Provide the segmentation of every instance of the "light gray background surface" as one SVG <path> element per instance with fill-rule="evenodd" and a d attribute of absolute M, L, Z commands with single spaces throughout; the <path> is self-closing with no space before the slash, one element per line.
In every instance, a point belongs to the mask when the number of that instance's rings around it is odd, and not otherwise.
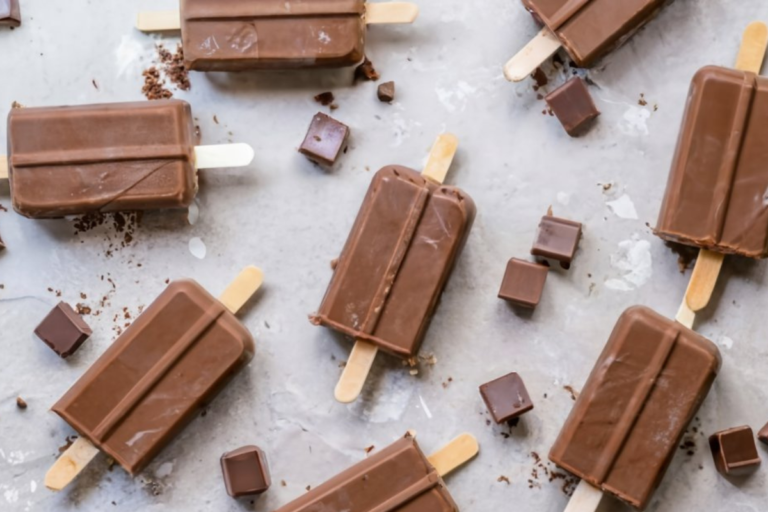
<path fill-rule="evenodd" d="M 462 511 L 561 511 L 567 502 L 559 481 L 529 480 L 535 464 L 530 452 L 547 453 L 573 403 L 564 385 L 581 388 L 620 313 L 628 306 L 644 303 L 669 316 L 675 313 L 690 274 L 680 275 L 675 255 L 651 234 L 663 193 L 690 78 L 704 64 L 733 64 L 743 28 L 754 19 L 768 20 L 765 0 L 678 0 L 626 45 L 589 72 L 602 118 L 586 137 L 570 139 L 536 96 L 530 80 L 514 86 L 503 79 L 500 66 L 538 30 L 517 0 L 420 0 L 421 16 L 413 27 L 373 27 L 367 51 L 384 80 L 396 80 L 399 95 L 392 106 L 377 101 L 373 82 L 350 86 L 352 71 L 192 76 L 192 91 L 175 95 L 191 103 L 206 143 L 246 141 L 256 149 L 255 163 L 246 169 L 204 171 L 193 226 L 184 211 L 147 213 L 131 244 L 106 256 L 116 233 L 109 225 L 75 236 L 72 219 L 40 222 L 0 211 L 0 231 L 9 248 L 0 258 L 0 458 L 0 510 L 271 511 L 364 457 L 364 447 L 382 447 L 414 428 L 425 450 L 433 451 L 463 431 L 474 433 L 481 443 L 481 456 L 446 481 Z M 151 303 L 169 278 L 194 277 L 215 295 L 248 263 L 264 268 L 266 288 L 242 319 L 257 339 L 257 357 L 244 373 L 135 480 L 100 456 L 67 491 L 53 495 L 41 482 L 72 429 L 47 409 L 115 339 L 113 317 Z M 422 363 L 417 377 L 392 357 L 379 356 L 363 400 L 349 407 L 334 402 L 332 392 L 351 345 L 328 331 L 311 326 L 306 317 L 317 308 L 331 276 L 330 261 L 338 255 L 374 171 L 391 162 L 420 168 L 436 135 L 446 129 L 458 134 L 462 147 L 448 181 L 465 189 L 478 204 L 478 219 L 421 351 L 436 356 L 435 366 Z M 138 9 L 174 8 L 173 1 L 25 0 L 21 29 L 0 28 L 0 103 L 6 110 L 14 100 L 29 106 L 141 100 L 142 71 L 155 58 L 154 39 L 131 28 Z M 698 417 L 704 433 L 748 423 L 757 430 L 768 420 L 765 324 L 765 263 L 728 258 L 714 301 L 696 328 L 722 348 L 724 369 Z M 551 272 L 541 306 L 531 315 L 519 315 L 495 297 L 508 258 L 527 256 L 539 218 L 551 204 L 558 215 L 585 222 L 585 235 L 572 270 Z M 649 510 L 754 511 L 766 510 L 766 470 L 733 484 L 716 474 L 705 438 L 699 434 L 693 456 L 679 451 Z M 340 107 L 333 115 L 352 128 L 351 148 L 333 171 L 321 171 L 296 152 L 312 115 L 322 109 L 311 97 L 332 89 Z M 86 318 L 96 332 L 74 357 L 64 362 L 31 333 L 58 299 L 48 288 L 62 291 L 61 299 L 103 311 Z M 260 444 L 269 454 L 275 485 L 254 503 L 229 499 L 221 479 L 218 456 L 243 444 Z M 490 425 L 477 386 L 512 370 L 522 373 L 536 406 L 509 438 Z M 189 248 L 195 237 L 207 248 L 201 260 Z M 10 209 L 7 187 L 0 189 L 0 204 Z M 26 412 L 15 408 L 17 395 L 29 402 Z M 547 67 L 554 86 L 565 76 Z M 101 275 L 114 279 L 115 291 Z M 108 294 L 107 307 L 96 303 Z M 615 503 L 605 510 L 626 510 Z"/>

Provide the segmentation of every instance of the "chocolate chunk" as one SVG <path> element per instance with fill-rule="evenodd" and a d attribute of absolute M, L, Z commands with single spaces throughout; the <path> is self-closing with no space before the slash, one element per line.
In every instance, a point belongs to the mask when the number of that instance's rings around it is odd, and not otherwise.
<path fill-rule="evenodd" d="M 73 309 L 66 302 L 60 302 L 35 329 L 35 334 L 62 358 L 68 357 L 74 353 L 92 333 L 91 329 Z"/>
<path fill-rule="evenodd" d="M 582 224 L 572 221 L 547 215 L 542 218 L 531 253 L 535 256 L 552 259 L 559 261 L 562 267 L 568 269 L 575 255 L 582 232 Z"/>
<path fill-rule="evenodd" d="M 299 150 L 303 154 L 316 163 L 330 167 L 335 163 L 338 157 L 344 148 L 350 132 L 349 128 L 342 123 L 322 113 L 318 113 L 314 117 L 304 140 Z"/>
<path fill-rule="evenodd" d="M 568 134 L 575 137 L 582 133 L 592 120 L 599 116 L 600 114 L 582 78 L 577 77 L 568 81 L 562 86 L 546 96 L 545 100 L 551 109 L 560 121 Z"/>
<path fill-rule="evenodd" d="M 549 269 L 547 266 L 512 258 L 508 263 L 507 267 L 498 297 L 519 306 L 530 308 L 534 308 L 539 304 L 548 273 Z"/>
<path fill-rule="evenodd" d="M 393 101 L 395 97 L 395 82 L 391 81 L 382 84 L 378 86 L 377 94 L 380 101 L 389 103 Z"/>
<path fill-rule="evenodd" d="M 709 441 L 717 470 L 725 476 L 736 476 L 748 474 L 757 469 L 761 463 L 757 450 L 752 429 L 748 425 L 718 432 L 709 437 Z"/>
<path fill-rule="evenodd" d="M 379 73 L 375 70 L 371 61 L 366 57 L 363 63 L 358 66 L 355 70 L 354 75 L 354 80 L 355 82 L 359 80 L 368 81 L 377 81 L 380 77 Z"/>
<path fill-rule="evenodd" d="M 496 423 L 499 424 L 515 419 L 534 408 L 533 404 L 522 380 L 518 374 L 513 372 L 507 375 L 480 386 L 480 393 Z"/>
<path fill-rule="evenodd" d="M 335 100 L 335 96 L 332 92 L 328 91 L 329 92 L 324 92 L 314 96 L 314 100 L 324 106 L 328 106 L 332 105 Z"/>
<path fill-rule="evenodd" d="M 271 484 L 271 480 L 267 461 L 264 452 L 256 446 L 246 446 L 227 453 L 221 457 L 221 465 L 225 483 L 228 494 L 234 498 L 245 496 L 257 495 L 267 491 Z"/>
<path fill-rule="evenodd" d="M 17 397 L 16 402 L 17 408 L 23 410 L 27 409 L 28 405 L 26 401 L 20 397 Z"/>
<path fill-rule="evenodd" d="M 768 445 L 768 424 L 767 424 L 759 431 L 758 435 L 758 439 L 763 443 L 767 445 Z"/>
<path fill-rule="evenodd" d="M 0 0 L 0 26 L 6 26 L 17 27 L 21 25 L 21 20 L 19 0 Z"/>

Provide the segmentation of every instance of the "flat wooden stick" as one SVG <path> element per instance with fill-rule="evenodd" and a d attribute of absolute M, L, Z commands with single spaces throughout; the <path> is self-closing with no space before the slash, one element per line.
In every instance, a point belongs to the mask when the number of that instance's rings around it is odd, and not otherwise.
<path fill-rule="evenodd" d="M 374 344 L 366 341 L 358 340 L 355 343 L 339 381 L 336 386 L 334 395 L 336 400 L 342 403 L 352 403 L 359 397 L 369 374 L 378 351 L 378 347 Z"/>
<path fill-rule="evenodd" d="M 181 18 L 179 10 L 173 11 L 155 11 L 139 12 L 137 17 L 136 28 L 140 31 L 145 32 L 155 32 L 178 31 L 181 29 Z"/>
<path fill-rule="evenodd" d="M 2 155 L 0 155 L 0 179 L 8 179 L 9 175 L 9 169 L 8 160 L 6 156 Z"/>
<path fill-rule="evenodd" d="M 432 149 L 426 165 L 421 175 L 440 184 L 444 183 L 446 177 L 454 158 L 458 148 L 458 139 L 454 134 L 446 133 L 439 136 Z"/>
<path fill-rule="evenodd" d="M 46 487 L 54 491 L 60 491 L 73 481 L 76 476 L 95 458 L 99 451 L 90 441 L 83 437 L 78 437 L 74 442 L 58 459 L 46 474 L 44 482 Z"/>
<path fill-rule="evenodd" d="M 201 169 L 243 167 L 250 165 L 254 159 L 255 153 L 253 149 L 250 145 L 243 143 L 237 143 L 233 144 L 209 145 L 195 147 L 196 168 Z"/>
<path fill-rule="evenodd" d="M 252 296 L 256 293 L 263 283 L 263 273 L 261 269 L 253 266 L 247 266 L 219 297 L 220 302 L 226 306 L 229 311 L 235 314 L 239 311 Z"/>
<path fill-rule="evenodd" d="M 678 322 L 692 329 L 695 321 L 695 315 L 706 307 L 710 301 L 723 265 L 725 255 L 702 249 L 697 260 L 685 297 L 676 317 Z M 744 32 L 735 67 L 739 70 L 759 74 L 763 64 L 768 46 L 768 26 L 761 22 L 752 22 Z"/>
<path fill-rule="evenodd" d="M 366 24 L 409 24 L 414 22 L 419 14 L 419 8 L 416 4 L 409 2 L 385 2 L 383 3 L 366 3 L 366 11 L 365 18 Z"/>
<path fill-rule="evenodd" d="M 572 495 L 564 512 L 595 512 L 598 508 L 604 496 L 601 490 L 597 489 L 587 482 L 582 480 L 577 487 Z"/>
<path fill-rule="evenodd" d="M 369 374 L 378 351 L 378 347 L 374 344 L 363 340 L 357 340 L 335 389 L 334 395 L 337 401 L 344 403 L 354 402 L 360 395 Z M 447 174 L 458 148 L 458 140 L 456 136 L 448 132 L 439 136 L 434 144 L 422 175 L 426 178 L 442 184 Z"/>
<path fill-rule="evenodd" d="M 760 74 L 768 46 L 768 26 L 761 22 L 753 22 L 748 26 L 743 35 L 741 47 L 737 59 L 735 68 L 739 70 Z"/>
<path fill-rule="evenodd" d="M 453 471 L 469 461 L 479 453 L 479 445 L 475 437 L 466 433 L 459 436 L 437 452 L 428 457 L 428 460 L 437 471 L 441 477 L 445 477 Z"/>
<path fill-rule="evenodd" d="M 555 34 L 545 27 L 532 39 L 532 40 L 505 65 L 504 70 L 504 74 L 507 79 L 512 82 L 519 82 L 530 76 L 539 66 L 556 52 L 563 45 Z"/>

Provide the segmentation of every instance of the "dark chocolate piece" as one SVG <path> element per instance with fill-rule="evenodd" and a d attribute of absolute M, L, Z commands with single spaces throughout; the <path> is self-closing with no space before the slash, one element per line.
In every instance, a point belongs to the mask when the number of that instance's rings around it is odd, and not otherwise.
<path fill-rule="evenodd" d="M 236 498 L 246 496 L 258 495 L 268 490 L 271 484 L 270 472 L 265 454 L 259 447 L 250 445 L 224 454 L 221 458 L 221 465 L 227 491 L 229 495 Z"/>
<path fill-rule="evenodd" d="M 28 405 L 26 401 L 20 397 L 17 397 L 16 402 L 17 408 L 23 410 L 27 409 Z"/>
<path fill-rule="evenodd" d="M 314 96 L 314 100 L 324 106 L 329 106 L 333 104 L 335 100 L 335 97 L 333 93 L 329 91 L 327 91 Z"/>
<path fill-rule="evenodd" d="M 709 437 L 709 443 L 717 470 L 725 476 L 739 476 L 753 472 L 760 466 L 761 462 L 757 449 L 752 428 L 748 426 L 742 426 L 715 433 Z"/>
<path fill-rule="evenodd" d="M 21 25 L 21 20 L 19 0 L 0 0 L 0 26 L 6 26 L 17 27 Z"/>
<path fill-rule="evenodd" d="M 91 329 L 75 311 L 66 302 L 60 302 L 45 318 L 34 331 L 36 335 L 61 357 L 65 358 L 74 354 L 83 343 L 92 333 Z"/>
<path fill-rule="evenodd" d="M 563 268 L 568 269 L 573 259 L 581 237 L 582 227 L 580 223 L 547 215 L 542 218 L 531 254 L 535 256 L 557 260 Z"/>
<path fill-rule="evenodd" d="M 480 393 L 495 422 L 499 424 L 515 419 L 533 409 L 534 407 L 523 381 L 519 375 L 514 372 L 480 386 Z"/>
<path fill-rule="evenodd" d="M 519 306 L 530 308 L 534 308 L 539 304 L 547 277 L 549 269 L 547 266 L 513 258 L 509 260 L 498 297 Z"/>
<path fill-rule="evenodd" d="M 763 443 L 767 445 L 768 445 L 768 424 L 766 424 L 759 432 L 757 438 Z"/>
<path fill-rule="evenodd" d="M 371 61 L 366 57 L 363 62 L 355 69 L 354 76 L 354 81 L 357 82 L 358 80 L 369 81 L 377 81 L 380 77 L 379 73 L 375 69 Z"/>
<path fill-rule="evenodd" d="M 316 163 L 327 166 L 332 166 L 336 161 L 342 151 L 345 147 L 350 131 L 348 127 L 342 123 L 322 113 L 318 113 L 314 117 L 304 140 L 299 150 L 303 154 Z"/>
<path fill-rule="evenodd" d="M 394 100 L 395 96 L 395 82 L 391 81 L 379 85 L 377 92 L 378 98 L 380 101 L 390 103 Z"/>
<path fill-rule="evenodd" d="M 545 100 L 559 120 L 568 134 L 575 137 L 581 134 L 591 121 L 597 118 L 600 114 L 582 78 L 577 77 L 570 80 L 560 87 L 546 96 Z"/>

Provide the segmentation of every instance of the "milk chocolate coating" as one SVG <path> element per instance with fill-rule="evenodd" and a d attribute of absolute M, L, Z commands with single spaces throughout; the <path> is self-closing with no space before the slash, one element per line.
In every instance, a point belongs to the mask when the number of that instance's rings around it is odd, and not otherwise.
<path fill-rule="evenodd" d="M 153 304 L 149 306 L 51 409 L 60 416 L 76 430 L 134 475 L 142 470 L 164 446 L 197 415 L 201 407 L 211 402 L 236 373 L 244 368 L 254 356 L 254 342 L 249 332 L 224 306 L 192 280 L 173 281 Z"/>
<path fill-rule="evenodd" d="M 8 140 L 9 174 L 13 207 L 19 214 L 32 218 L 53 218 L 99 211 L 104 212 L 188 207 L 197 192 L 194 150 L 197 141 L 190 107 L 186 102 L 174 100 L 62 107 L 12 109 L 8 118 Z"/>
<path fill-rule="evenodd" d="M 76 352 L 79 348 L 92 334 L 92 330 L 82 318 L 74 311 L 70 305 L 64 302 L 59 302 L 35 329 L 35 334 L 58 355 L 63 358 L 67 358 Z"/>
<path fill-rule="evenodd" d="M 622 315 L 549 455 L 553 462 L 595 486 L 642 510 L 648 505 L 677 449 L 686 428 L 709 391 L 721 365 L 720 354 L 715 345 L 700 335 L 644 307 L 632 307 Z"/>
<path fill-rule="evenodd" d="M 377 452 L 290 503 L 275 512 L 319 512 L 323 511 L 366 512 L 458 512 L 458 508 L 435 469 L 430 464 L 413 438 L 408 436 Z"/>
<path fill-rule="evenodd" d="M 366 8 L 362 0 L 181 0 L 182 26 L 182 39 L 186 64 L 189 69 L 203 71 L 238 71 L 271 69 L 346 67 L 358 64 L 364 57 L 366 28 L 363 17 Z"/>
<path fill-rule="evenodd" d="M 768 203 L 765 196 L 768 185 L 768 80 L 750 73 L 717 67 L 705 67 L 694 76 L 674 160 L 655 233 L 664 240 L 691 245 L 718 252 L 760 258 L 768 257 Z"/>
<path fill-rule="evenodd" d="M 574 62 L 581 67 L 590 67 L 600 58 L 622 44 L 656 15 L 661 8 L 672 0 L 522 0 L 524 5 L 538 21 L 555 33 Z"/>
<path fill-rule="evenodd" d="M 21 18 L 19 0 L 0 0 L 0 26 L 4 26 L 19 27 L 21 24 Z"/>
<path fill-rule="evenodd" d="M 265 453 L 259 447 L 250 445 L 224 454 L 220 460 L 226 488 L 229 495 L 236 498 L 246 496 L 252 496 L 261 494 L 267 491 L 271 484 L 270 473 Z"/>
<path fill-rule="evenodd" d="M 756 471 L 761 466 L 761 460 L 758 453 L 753 431 L 749 426 L 742 426 L 715 433 L 709 437 L 709 443 L 717 470 L 724 476 L 742 476 Z"/>
<path fill-rule="evenodd" d="M 375 175 L 338 263 L 325 297 L 313 322 L 336 330 L 353 338 L 366 340 L 393 354 L 406 358 L 417 354 L 442 292 L 469 233 L 475 216 L 475 205 L 465 193 L 454 187 L 439 185 L 423 178 L 419 172 L 403 167 L 389 165 Z"/>

